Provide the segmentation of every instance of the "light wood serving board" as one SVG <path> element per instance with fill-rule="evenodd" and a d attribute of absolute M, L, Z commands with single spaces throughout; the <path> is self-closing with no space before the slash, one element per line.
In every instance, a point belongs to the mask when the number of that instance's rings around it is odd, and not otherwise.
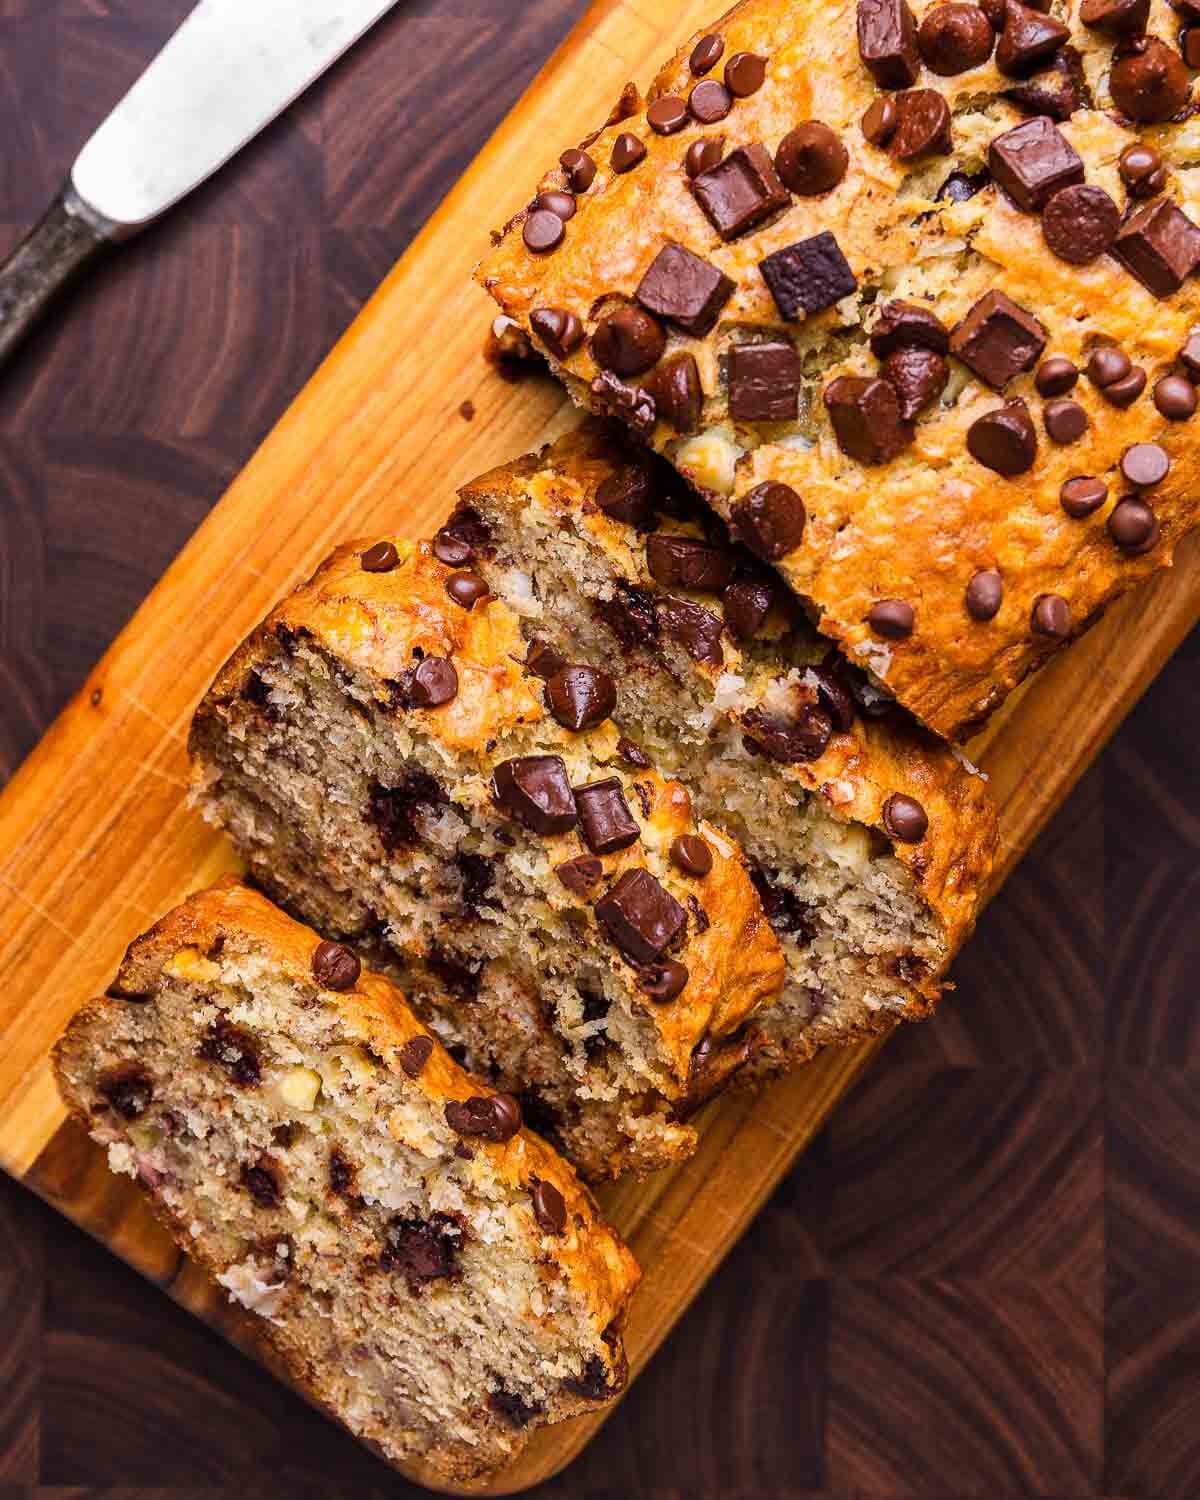
<path fill-rule="evenodd" d="M 127 941 L 180 899 L 234 865 L 227 848 L 185 808 L 185 738 L 192 709 L 228 652 L 341 539 L 390 528 L 426 536 L 446 512 L 456 485 L 547 440 L 577 420 L 558 388 L 546 379 L 506 385 L 481 357 L 492 306 L 469 278 L 491 227 L 507 219 L 560 148 L 598 125 L 628 78 L 644 84 L 673 48 L 719 8 L 715 0 L 598 0 L 528 91 L 10 784 L 0 809 L 0 1164 L 193 1311 L 261 1359 L 250 1321 L 172 1248 L 128 1180 L 110 1178 L 99 1152 L 65 1121 L 46 1060 L 50 1046 L 75 1009 L 110 982 Z M 700 1153 L 683 1168 L 600 1195 L 646 1272 L 627 1337 L 635 1377 L 835 1104 L 876 1054 L 879 1043 L 831 1053 L 754 1101 L 729 1097 L 708 1111 Z M 1174 570 L 1127 599 L 1011 702 L 971 753 L 986 768 L 1002 811 L 1004 841 L 995 883 L 1003 879 L 1200 613 L 1200 549 L 1192 539 Z M 538 1435 L 522 1459 L 484 1491 L 510 1493 L 550 1477 L 586 1445 L 604 1418 L 599 1414 Z"/>

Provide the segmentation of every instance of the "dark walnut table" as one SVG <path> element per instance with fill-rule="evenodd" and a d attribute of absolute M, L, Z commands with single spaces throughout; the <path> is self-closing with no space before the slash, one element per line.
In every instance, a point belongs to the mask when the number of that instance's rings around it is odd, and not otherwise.
<path fill-rule="evenodd" d="M 787 1180 L 598 1439 L 548 1494 L 895 1497 L 1195 1497 L 1200 1491 L 1200 741 L 1200 638 L 1193 636 L 1162 675 L 983 920 L 956 970 L 957 990 L 935 1022 L 903 1032 Z M 81 288 L 0 382 L 0 776 L 17 766 L 582 8 L 579 0 L 402 0 L 397 12 L 233 166 Z M 62 1493 L 56 1487 L 237 1497 L 402 1494 L 409 1486 L 29 1195 L 0 1179 L 0 1495 Z M 191 0 L 0 0 L 0 218 L 7 243 L 39 213 L 81 143 L 185 13 Z"/>

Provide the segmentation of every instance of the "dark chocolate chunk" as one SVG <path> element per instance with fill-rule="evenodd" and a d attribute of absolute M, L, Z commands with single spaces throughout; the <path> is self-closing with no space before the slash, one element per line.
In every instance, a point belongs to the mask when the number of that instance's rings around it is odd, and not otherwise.
<path fill-rule="evenodd" d="M 722 629 L 722 619 L 694 602 L 674 596 L 664 596 L 656 605 L 656 616 L 663 631 L 682 646 L 689 656 L 695 660 L 719 665 L 724 661 L 720 641 Z"/>
<path fill-rule="evenodd" d="M 605 672 L 587 665 L 564 665 L 548 678 L 545 691 L 546 702 L 553 718 L 565 728 L 576 731 L 592 727 L 611 716 L 616 704 L 616 688 L 612 677 Z"/>
<path fill-rule="evenodd" d="M 488 597 L 488 589 L 484 580 L 478 575 L 469 571 L 452 572 L 445 580 L 445 589 L 450 598 L 463 609 L 470 611 L 476 603 Z"/>
<path fill-rule="evenodd" d="M 991 55 L 995 39 L 992 27 L 984 11 L 978 5 L 965 3 L 936 4 L 924 14 L 918 32 L 918 46 L 922 58 L 931 71 L 940 76 L 953 76 L 982 65 Z"/>
<path fill-rule="evenodd" d="M 846 680 L 844 660 L 836 648 L 832 648 L 821 665 L 807 669 L 817 681 L 818 701 L 830 717 L 834 730 L 843 733 L 848 732 L 853 726 L 856 716 L 854 699 Z"/>
<path fill-rule="evenodd" d="M 544 208 L 537 208 L 526 217 L 523 227 L 523 241 L 527 248 L 534 253 L 546 253 L 556 248 L 562 241 L 565 232 L 563 219 L 556 213 Z"/>
<path fill-rule="evenodd" d="M 736 98 L 748 97 L 759 89 L 765 80 L 766 58 L 757 54 L 746 52 L 734 53 L 727 61 L 723 73 L 725 85 Z"/>
<path fill-rule="evenodd" d="M 900 348 L 917 347 L 945 355 L 949 350 L 949 334 L 941 320 L 930 311 L 918 305 L 897 299 L 883 305 L 870 334 L 870 346 L 874 354 L 882 360 Z"/>
<path fill-rule="evenodd" d="M 690 144 L 685 156 L 685 169 L 689 178 L 694 178 L 716 167 L 722 159 L 724 148 L 724 136 L 698 138 Z"/>
<path fill-rule="evenodd" d="M 557 359 L 564 359 L 583 343 L 584 329 L 581 321 L 575 313 L 564 308 L 535 308 L 530 317 L 530 327 Z"/>
<path fill-rule="evenodd" d="M 1184 281 L 1200 263 L 1200 228 L 1174 203 L 1167 199 L 1160 199 L 1138 210 L 1120 229 L 1113 244 L 1113 252 L 1131 273 L 1159 299 L 1167 297 L 1180 289 Z"/>
<path fill-rule="evenodd" d="M 1038 393 L 1044 397 L 1055 397 L 1064 395 L 1076 386 L 1079 376 L 1079 370 L 1072 361 L 1063 356 L 1052 356 L 1043 361 L 1036 372 L 1035 385 Z"/>
<path fill-rule="evenodd" d="M 688 122 L 688 106 L 685 100 L 677 96 L 669 95 L 658 98 L 646 110 L 646 119 L 652 130 L 661 135 L 670 135 L 682 130 Z"/>
<path fill-rule="evenodd" d="M 1087 411 L 1077 402 L 1069 398 L 1060 398 L 1048 402 L 1043 409 L 1043 423 L 1048 436 L 1057 444 L 1067 444 L 1077 441 L 1088 428 Z"/>
<path fill-rule="evenodd" d="M 871 144 L 880 148 L 886 147 L 895 133 L 899 120 L 899 113 L 894 98 L 889 95 L 880 95 L 871 104 L 864 113 L 861 120 L 861 126 L 865 139 Z"/>
<path fill-rule="evenodd" d="M 1121 499 L 1110 513 L 1107 523 L 1108 532 L 1114 543 L 1123 551 L 1132 555 L 1140 555 L 1157 543 L 1160 535 L 1158 523 L 1149 505 L 1139 497 L 1130 496 Z"/>
<path fill-rule="evenodd" d="M 559 1189 L 549 1182 L 536 1177 L 531 1177 L 531 1203 L 536 1223 L 544 1234 L 557 1236 L 564 1233 L 567 1221 L 566 1203 Z"/>
<path fill-rule="evenodd" d="M 924 154 L 948 154 L 952 144 L 952 124 L 949 106 L 941 93 L 935 90 L 919 89 L 896 94 L 897 124 L 888 144 L 888 151 L 899 160 L 912 160 Z"/>
<path fill-rule="evenodd" d="M 361 554 L 360 565 L 365 572 L 379 573 L 391 571 L 398 565 L 399 557 L 395 545 L 389 541 L 380 541 Z"/>
<path fill-rule="evenodd" d="M 655 1003 L 662 1004 L 677 998 L 686 986 L 689 976 L 686 966 L 675 960 L 659 960 L 643 968 L 637 978 L 637 987 Z"/>
<path fill-rule="evenodd" d="M 1028 212 L 1040 212 L 1055 193 L 1072 184 L 1082 184 L 1084 180 L 1084 164 L 1074 149 L 1052 121 L 1043 116 L 1025 121 L 995 137 L 989 145 L 989 165 L 993 176 L 1020 208 Z"/>
<path fill-rule="evenodd" d="M 1082 0 L 1078 16 L 1085 26 L 1114 36 L 1140 34 L 1146 30 L 1150 7 L 1150 0 Z"/>
<path fill-rule="evenodd" d="M 1025 81 L 1003 91 L 1003 97 L 1031 115 L 1045 115 L 1058 122 L 1066 121 L 1087 103 L 1087 93 L 1080 54 L 1072 46 L 1063 46 L 1047 68 Z"/>
<path fill-rule="evenodd" d="M 657 412 L 654 398 L 647 390 L 625 383 L 609 370 L 602 370 L 592 381 L 590 389 L 595 409 L 601 414 L 624 423 L 646 440 L 652 436 L 657 418 Z"/>
<path fill-rule="evenodd" d="M 403 778 L 397 786 L 388 788 L 373 782 L 369 789 L 367 820 L 376 827 L 381 843 L 388 852 L 415 845 L 421 838 L 420 824 L 424 818 L 448 803 L 448 797 L 434 777 L 423 771 L 414 771 Z"/>
<path fill-rule="evenodd" d="M 409 672 L 405 673 L 404 691 L 408 706 L 420 709 L 429 709 L 441 706 L 450 701 L 457 695 L 459 685 L 457 672 L 452 662 L 446 658 L 427 657 Z"/>
<path fill-rule="evenodd" d="M 434 1052 L 434 1041 L 428 1036 L 420 1035 L 412 1038 L 402 1047 L 398 1055 L 398 1061 L 404 1073 L 411 1079 L 417 1078 Z"/>
<path fill-rule="evenodd" d="M 570 148 L 560 155 L 560 164 L 567 175 L 571 189 L 576 194 L 585 193 L 591 186 L 595 178 L 597 168 L 594 159 L 584 151 L 576 148 Z"/>
<path fill-rule="evenodd" d="M 733 96 L 724 84 L 715 79 L 703 79 L 692 88 L 688 101 L 688 109 L 695 120 L 702 125 L 714 124 L 727 116 L 733 105 Z"/>
<path fill-rule="evenodd" d="M 738 641 L 749 641 L 757 635 L 768 615 L 775 596 L 773 587 L 767 580 L 752 578 L 736 582 L 723 594 L 722 603 L 725 626 L 732 636 Z"/>
<path fill-rule="evenodd" d="M 592 856 L 581 855 L 559 864 L 555 868 L 555 874 L 567 890 L 577 897 L 586 897 L 596 888 L 602 876 L 603 868 L 600 860 Z"/>
<path fill-rule="evenodd" d="M 736 344 L 730 351 L 728 361 L 729 410 L 734 419 L 740 421 L 789 422 L 797 419 L 803 366 L 793 344 L 781 341 Z"/>
<path fill-rule="evenodd" d="M 663 355 L 666 342 L 665 334 L 660 324 L 642 308 L 628 305 L 618 308 L 600 321 L 591 339 L 592 356 L 601 367 L 623 377 L 636 376 L 650 369 Z"/>
<path fill-rule="evenodd" d="M 703 878 L 712 870 L 713 861 L 711 849 L 704 839 L 696 835 L 680 835 L 673 840 L 669 851 L 671 860 L 684 874 L 694 878 Z"/>
<path fill-rule="evenodd" d="M 800 545 L 807 515 L 801 498 L 789 485 L 774 481 L 767 481 L 756 486 L 740 499 L 732 508 L 733 527 L 739 539 L 757 556 L 768 562 L 777 561 Z"/>
<path fill-rule="evenodd" d="M 312 973 L 317 982 L 323 988 L 336 991 L 347 991 L 353 988 L 359 977 L 361 967 L 359 959 L 352 951 L 341 944 L 330 940 L 323 940 L 315 949 L 311 962 Z"/>
<path fill-rule="evenodd" d="M 631 170 L 645 158 L 647 148 L 638 137 L 628 132 L 622 132 L 615 140 L 610 158 L 611 167 L 615 173 L 623 174 Z"/>
<path fill-rule="evenodd" d="M 782 317 L 790 322 L 796 320 L 802 315 L 811 316 L 830 307 L 856 289 L 857 282 L 833 234 L 827 230 L 774 252 L 759 263 L 759 268 Z"/>
<path fill-rule="evenodd" d="M 657 522 L 651 499 L 651 481 L 648 467 L 643 463 L 629 462 L 610 472 L 596 489 L 595 502 L 599 509 L 614 520 L 632 526 L 638 530 L 650 530 Z"/>
<path fill-rule="evenodd" d="M 781 141 L 775 156 L 775 165 L 779 178 L 790 191 L 802 196 L 815 196 L 829 192 L 842 180 L 848 167 L 849 153 L 837 134 L 828 126 L 818 121 L 806 121 L 788 132 Z"/>
<path fill-rule="evenodd" d="M 833 724 L 829 714 L 815 703 L 803 703 L 793 715 L 768 713 L 756 708 L 750 710 L 743 716 L 742 725 L 745 735 L 770 759 L 782 764 L 802 763 L 817 759 L 824 752 L 833 733 Z"/>
<path fill-rule="evenodd" d="M 900 793 L 892 793 L 883 804 L 882 815 L 883 826 L 891 837 L 901 842 L 915 843 L 923 839 L 928 829 L 928 817 L 923 807 L 916 799 Z"/>
<path fill-rule="evenodd" d="M 857 0 L 857 34 L 860 57 L 880 87 L 888 89 L 907 88 L 917 79 L 920 64 L 915 18 L 906 0 Z"/>
<path fill-rule="evenodd" d="M 1011 78 L 1025 78 L 1051 59 L 1069 39 L 1070 31 L 1066 25 L 1015 0 L 1006 0 L 1004 25 L 995 54 L 996 66 L 1001 73 Z"/>
<path fill-rule="evenodd" d="M 1148 488 L 1159 484 L 1166 476 L 1170 468 L 1170 459 L 1165 449 L 1153 442 L 1143 442 L 1131 445 L 1123 453 L 1120 463 L 1121 473 L 1129 483 L 1140 488 Z"/>
<path fill-rule="evenodd" d="M 825 388 L 824 399 L 839 447 L 846 454 L 864 464 L 885 463 L 894 458 L 912 442 L 913 426 L 902 419 L 899 395 L 889 381 L 875 377 L 841 376 Z"/>
<path fill-rule="evenodd" d="M 1189 419 L 1197 410 L 1197 393 L 1191 381 L 1184 376 L 1168 375 L 1156 382 L 1153 392 L 1153 398 L 1157 409 L 1162 416 L 1171 421 L 1181 421 Z"/>
<path fill-rule="evenodd" d="M 949 365 L 944 355 L 919 347 L 903 347 L 895 350 L 884 359 L 880 373 L 895 389 L 899 402 L 901 422 L 910 423 L 923 410 L 940 396 L 946 387 L 949 376 Z"/>
<path fill-rule="evenodd" d="M 1000 609 L 1003 598 L 1003 585 L 1000 573 L 992 568 L 974 573 L 968 584 L 965 594 L 967 612 L 977 621 L 986 622 L 994 618 Z"/>
<path fill-rule="evenodd" d="M 1154 147 L 1138 142 L 1125 148 L 1119 159 L 1119 172 L 1131 198 L 1144 199 L 1155 197 L 1164 191 L 1167 181 L 1167 172 L 1161 155 Z"/>
<path fill-rule="evenodd" d="M 385 1271 L 403 1273 L 412 1288 L 438 1279 L 456 1279 L 460 1274 L 457 1257 L 463 1242 L 463 1232 L 458 1222 L 448 1214 L 434 1212 L 427 1221 L 417 1217 L 403 1219 L 398 1216 L 390 1220 L 384 1229 L 384 1239 L 379 1258 L 380 1267 Z"/>
<path fill-rule="evenodd" d="M 724 48 L 724 38 L 718 34 L 710 34 L 700 38 L 689 57 L 689 67 L 693 75 L 700 76 L 710 71 L 722 55 Z"/>
<path fill-rule="evenodd" d="M 1031 368 L 1038 360 L 1045 346 L 1047 332 L 1039 321 L 1001 292 L 991 291 L 978 300 L 963 320 L 951 331 L 950 351 L 993 389 L 1000 391 L 1018 374 Z"/>
<path fill-rule="evenodd" d="M 659 623 L 654 609 L 655 593 L 618 580 L 610 597 L 596 602 L 594 611 L 613 633 L 622 647 L 627 650 L 657 644 L 661 633 Z"/>
<path fill-rule="evenodd" d="M 1179 357 L 1193 383 L 1200 382 L 1200 334 L 1193 333 L 1186 341 L 1180 352 Z"/>
<path fill-rule="evenodd" d="M 1051 593 L 1038 595 L 1034 602 L 1031 613 L 1031 629 L 1034 634 L 1046 636 L 1056 639 L 1065 639 L 1070 635 L 1072 627 L 1072 616 L 1069 604 L 1061 596 Z"/>
<path fill-rule="evenodd" d="M 689 334 L 702 338 L 714 327 L 722 308 L 734 290 L 734 283 L 717 268 L 677 243 L 668 242 L 660 251 L 642 278 L 634 294 L 636 299 L 645 309 L 661 318 L 670 320 Z"/>
<path fill-rule="evenodd" d="M 597 917 L 621 952 L 635 963 L 647 964 L 659 958 L 680 934 L 686 925 L 686 914 L 683 908 L 648 870 L 640 868 L 624 872 L 595 908 Z"/>
<path fill-rule="evenodd" d="M 494 796 L 500 808 L 539 834 L 553 834 L 567 831 L 576 825 L 576 809 L 563 760 L 557 755 L 519 757 L 507 760 L 496 766 L 493 775 Z"/>
<path fill-rule="evenodd" d="M 729 550 L 717 544 L 700 539 L 664 533 L 659 533 L 650 537 L 647 544 L 647 563 L 651 576 L 666 588 L 681 588 L 697 592 L 720 593 L 729 585 L 734 576 L 735 560 Z"/>
<path fill-rule="evenodd" d="M 1179 114 L 1189 102 L 1190 83 L 1186 66 L 1178 52 L 1157 37 L 1138 36 L 1126 38 L 1118 45 L 1109 77 L 1109 89 L 1114 103 L 1129 119 L 1144 123 L 1164 122 Z"/>
<path fill-rule="evenodd" d="M 103 1074 L 97 1084 L 98 1091 L 118 1114 L 128 1122 L 139 1118 L 153 1102 L 154 1092 L 153 1082 L 148 1072 L 138 1064 L 123 1064 Z"/>
<path fill-rule="evenodd" d="M 521 1111 L 517 1100 L 512 1094 L 501 1092 L 490 1095 L 476 1095 L 464 1100 L 447 1102 L 444 1109 L 445 1118 L 451 1129 L 463 1136 L 478 1136 L 495 1143 L 507 1142 L 520 1131 L 522 1123 Z"/>
<path fill-rule="evenodd" d="M 761 143 L 752 143 L 731 152 L 716 165 L 692 179 L 691 191 L 723 240 L 731 240 L 746 232 L 789 203 L 788 192 L 776 174 L 771 158 Z"/>
<path fill-rule="evenodd" d="M 640 827 L 631 814 L 619 778 L 612 777 L 575 789 L 574 794 L 584 840 L 594 855 L 607 855 L 628 847 L 640 838 Z"/>
<path fill-rule="evenodd" d="M 1018 398 L 977 418 L 967 430 L 967 445 L 969 452 L 982 464 L 1007 478 L 1029 471 L 1035 461 L 1037 450 L 1036 432 L 1025 401 Z"/>
<path fill-rule="evenodd" d="M 898 641 L 909 638 L 915 627 L 915 610 L 907 601 L 893 598 L 879 601 L 868 611 L 867 622 L 874 633 L 886 639 Z"/>
<path fill-rule="evenodd" d="M 1108 494 L 1107 485 L 1100 479 L 1088 476 L 1076 476 L 1064 482 L 1060 490 L 1060 503 L 1065 513 L 1073 519 L 1082 519 L 1098 510 L 1106 501 Z"/>

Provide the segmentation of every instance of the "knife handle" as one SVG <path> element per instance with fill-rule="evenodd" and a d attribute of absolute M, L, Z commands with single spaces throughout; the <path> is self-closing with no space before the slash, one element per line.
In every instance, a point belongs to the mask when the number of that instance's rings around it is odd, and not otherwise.
<path fill-rule="evenodd" d="M 68 180 L 36 227 L 35 226 L 0 267 L 0 364 L 8 359 L 54 296 L 83 270 L 110 241 L 112 226 L 84 203 Z"/>

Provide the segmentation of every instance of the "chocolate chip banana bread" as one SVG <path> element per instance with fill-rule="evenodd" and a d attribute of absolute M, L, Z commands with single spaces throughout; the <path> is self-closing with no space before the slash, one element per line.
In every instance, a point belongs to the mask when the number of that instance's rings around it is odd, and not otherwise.
<path fill-rule="evenodd" d="M 409 1000 L 472 1070 L 521 1095 L 529 1115 L 591 1178 L 654 1169 L 690 1153 L 697 1138 L 687 1116 L 750 1054 L 757 1040 L 753 1019 L 781 988 L 784 962 L 737 845 L 716 828 L 696 821 L 682 785 L 622 760 L 608 701 L 576 684 L 577 713 L 561 723 L 545 709 L 541 679 L 527 671 L 519 617 L 460 559 L 465 543 L 449 537 L 434 547 L 389 540 L 343 546 L 276 610 L 228 662 L 198 710 L 191 737 L 198 800 L 205 814 L 228 829 L 252 873 L 277 899 L 325 933 L 401 963 Z M 680 841 L 704 848 L 713 868 L 702 881 L 671 856 Z"/>
<path fill-rule="evenodd" d="M 540 350 L 580 404 L 616 417 L 674 463 L 757 555 L 776 566 L 827 636 L 920 719 L 946 736 L 966 738 L 1020 681 L 1137 579 L 1166 564 L 1200 507 L 1195 381 L 1200 380 L 1200 177 L 1193 69 L 1200 61 L 1200 5 L 1188 0 L 1108 0 L 907 4 L 907 0 L 745 0 L 668 63 L 640 109 L 567 152 L 479 267 L 479 279 Z"/>
<path fill-rule="evenodd" d="M 111 991 L 79 1012 L 54 1051 L 55 1073 L 68 1106 L 107 1150 L 111 1168 L 137 1178 L 179 1244 L 258 1318 L 263 1339 L 280 1354 L 293 1379 L 337 1419 L 392 1460 L 417 1460 L 446 1479 L 468 1479 L 512 1459 L 534 1427 L 594 1408 L 622 1387 L 626 1374 L 619 1331 L 638 1268 L 567 1164 L 523 1125 L 518 1103 L 467 1076 L 412 1014 L 400 992 L 343 948 L 293 921 L 256 893 L 231 880 L 191 897 L 130 946 Z"/>
<path fill-rule="evenodd" d="M 996 845 L 996 816 L 979 774 L 817 636 L 775 573 L 737 543 L 664 462 L 621 442 L 618 429 L 593 424 L 534 455 L 486 474 L 461 490 L 460 507 L 433 546 L 450 549 L 521 615 L 529 669 L 544 680 L 548 711 L 569 723 L 578 710 L 578 683 L 600 684 L 626 737 L 619 752 L 630 766 L 651 764 L 684 782 L 696 809 L 740 841 L 787 960 L 788 977 L 780 1002 L 759 1018 L 765 1041 L 740 1077 L 749 1081 L 804 1060 L 817 1050 L 927 1013 L 938 996 L 947 963 L 969 930 Z"/>

